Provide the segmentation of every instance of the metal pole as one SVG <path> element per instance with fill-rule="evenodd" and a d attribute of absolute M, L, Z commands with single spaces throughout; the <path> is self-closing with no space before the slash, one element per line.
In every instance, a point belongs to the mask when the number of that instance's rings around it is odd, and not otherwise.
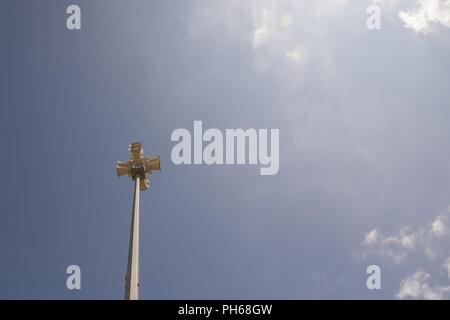
<path fill-rule="evenodd" d="M 135 179 L 134 195 L 132 215 L 131 223 L 129 247 L 128 264 L 126 277 L 125 296 L 126 300 L 139 300 L 139 210 L 140 182 L 140 178 L 137 176 Z"/>

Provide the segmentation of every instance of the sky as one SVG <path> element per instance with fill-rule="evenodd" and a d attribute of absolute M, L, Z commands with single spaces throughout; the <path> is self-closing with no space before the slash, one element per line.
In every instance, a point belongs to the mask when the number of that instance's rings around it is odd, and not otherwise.
<path fill-rule="evenodd" d="M 141 140 L 146 155 L 160 155 L 162 171 L 150 175 L 150 189 L 141 194 L 140 253 L 140 298 L 146 299 L 450 299 L 450 90 L 450 2 L 443 0 L 356 0 L 144 1 L 6 0 L 0 2 L 0 142 L 2 146 L 0 192 L 0 299 L 123 299 L 124 293 L 133 186 L 129 178 L 116 176 L 115 162 L 128 159 L 128 143 Z M 192 131 L 194 121 L 202 120 L 204 128 L 280 129 L 279 173 L 263 177 L 255 165 L 173 165 L 171 133 L 179 127 Z M 81 30 L 66 29 L 66 8 L 74 3 L 81 8 Z M 66 289 L 66 267 L 77 264 L 81 270 L 81 290 Z M 368 290 L 366 268 L 376 264 L 381 270 L 381 290 Z M 381 29 L 369 30 L 367 9 L 374 5 L 381 9 Z"/>

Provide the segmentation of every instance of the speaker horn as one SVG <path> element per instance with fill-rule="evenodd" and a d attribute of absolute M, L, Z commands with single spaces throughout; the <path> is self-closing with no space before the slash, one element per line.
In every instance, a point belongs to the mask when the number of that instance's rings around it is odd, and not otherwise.
<path fill-rule="evenodd" d="M 141 179 L 140 182 L 140 191 L 143 191 L 149 188 L 149 180 L 147 179 Z"/>
<path fill-rule="evenodd" d="M 156 157 L 144 157 L 144 162 L 147 173 L 149 171 L 159 171 L 161 170 L 160 163 L 160 157 L 158 156 L 154 156 Z"/>
<path fill-rule="evenodd" d="M 125 175 L 129 175 L 130 174 L 130 170 L 129 163 L 127 162 L 122 161 L 118 161 L 116 165 L 116 168 L 118 177 Z"/>

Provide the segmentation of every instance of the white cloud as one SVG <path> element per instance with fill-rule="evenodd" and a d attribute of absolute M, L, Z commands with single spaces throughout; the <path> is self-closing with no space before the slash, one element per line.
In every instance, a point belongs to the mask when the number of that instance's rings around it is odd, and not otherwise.
<path fill-rule="evenodd" d="M 431 225 L 433 234 L 438 237 L 442 237 L 446 235 L 448 231 L 447 223 L 448 224 L 447 219 L 448 221 L 447 217 L 443 216 L 438 216 L 432 223 Z"/>
<path fill-rule="evenodd" d="M 252 46 L 258 56 L 260 50 L 271 58 L 284 57 L 296 64 L 303 64 L 306 60 L 308 52 L 299 34 L 298 29 L 307 30 L 311 28 L 310 23 L 307 28 L 300 24 L 305 23 L 305 17 L 314 24 L 323 24 L 325 16 L 331 16 L 335 14 L 348 3 L 348 0 L 326 0 L 304 1 L 289 1 L 281 2 L 277 0 L 253 0 L 251 3 L 251 10 L 253 26 L 252 35 Z"/>
<path fill-rule="evenodd" d="M 429 223 L 414 229 L 406 226 L 401 228 L 398 234 L 389 236 L 384 235 L 375 229 L 365 234 L 364 240 L 361 243 L 363 250 L 362 256 L 374 255 L 379 256 L 400 266 L 405 266 L 410 256 L 420 257 L 414 261 L 424 261 L 428 260 L 434 262 L 433 274 L 440 275 L 444 269 L 450 280 L 450 237 L 449 228 L 450 206 L 446 211 L 438 215 Z M 429 273 L 425 272 L 421 266 L 418 266 L 418 271 L 400 282 L 400 287 L 397 297 L 402 299 L 404 298 L 421 299 L 444 299 L 450 291 L 450 286 L 434 286 L 430 284 L 433 277 Z"/>
<path fill-rule="evenodd" d="M 446 269 L 449 280 L 450 278 L 450 257 L 449 257 L 445 260 L 444 264 L 444 268 Z"/>
<path fill-rule="evenodd" d="M 417 234 L 409 230 L 409 228 L 402 228 L 398 235 L 386 237 L 377 230 L 375 229 L 366 234 L 362 244 L 366 251 L 365 251 L 364 255 L 374 253 L 392 259 L 397 264 L 401 264 L 405 263 L 409 251 L 410 251 L 416 248 Z"/>
<path fill-rule="evenodd" d="M 397 298 L 402 299 L 408 299 L 406 298 L 415 299 L 440 300 L 445 299 L 448 292 L 450 292 L 450 286 L 440 287 L 442 286 L 434 286 L 430 285 L 431 275 L 420 270 L 400 282 L 400 288 L 397 294 Z"/>
<path fill-rule="evenodd" d="M 286 56 L 292 61 L 296 64 L 300 64 L 304 62 L 306 58 L 307 54 L 306 48 L 305 50 L 304 47 L 300 46 L 296 46 L 295 48 L 286 52 Z"/>
<path fill-rule="evenodd" d="M 412 29 L 417 33 L 421 33 L 426 34 L 433 30 L 435 26 L 440 25 L 450 28 L 450 0 L 417 0 L 417 1 L 413 9 L 399 12 L 399 18 L 403 21 L 406 28 Z"/>
<path fill-rule="evenodd" d="M 213 30 L 225 31 L 232 35 L 241 42 L 249 45 L 253 50 L 253 67 L 258 72 L 264 72 L 276 66 L 280 71 L 280 66 L 284 65 L 290 68 L 291 64 L 302 66 L 309 62 L 313 62 L 327 69 L 329 76 L 333 71 L 333 63 L 325 42 L 322 46 L 321 41 L 325 41 L 327 36 L 329 19 L 335 18 L 348 5 L 349 0 L 289 0 L 285 1 L 271 0 L 253 0 L 246 2 L 231 0 L 224 2 L 202 2 L 191 12 L 188 27 L 189 36 L 195 38 L 208 34 Z"/>
<path fill-rule="evenodd" d="M 252 11 L 254 27 L 253 34 L 253 39 L 252 44 L 254 49 L 258 48 L 268 42 L 271 36 L 275 31 L 274 12 L 268 8 L 264 7 L 253 7 L 253 13 Z"/>
<path fill-rule="evenodd" d="M 409 254 L 414 253 L 421 252 L 430 258 L 442 257 L 447 254 L 443 245 L 449 241 L 449 225 L 450 207 L 447 211 L 439 215 L 430 223 L 424 226 L 414 229 L 407 226 L 400 228 L 398 235 L 386 236 L 375 229 L 365 234 L 365 237 L 361 244 L 364 249 L 363 255 L 374 254 L 390 258 L 397 264 L 404 264 Z M 450 244 L 447 249 L 450 250 Z"/>
<path fill-rule="evenodd" d="M 426 34 L 436 29 L 437 26 L 450 27 L 450 0 L 417 0 L 413 1 L 413 6 L 407 9 L 404 8 L 405 5 L 409 6 L 411 1 L 401 0 L 373 0 L 373 3 L 381 5 L 386 9 L 385 12 L 389 12 L 389 14 L 395 12 L 400 20 L 403 22 L 405 28 L 412 29 L 417 33 Z"/>
<path fill-rule="evenodd" d="M 378 242 L 379 240 L 379 232 L 375 229 L 367 233 L 366 232 L 365 238 L 363 242 L 364 245 L 370 246 Z"/>

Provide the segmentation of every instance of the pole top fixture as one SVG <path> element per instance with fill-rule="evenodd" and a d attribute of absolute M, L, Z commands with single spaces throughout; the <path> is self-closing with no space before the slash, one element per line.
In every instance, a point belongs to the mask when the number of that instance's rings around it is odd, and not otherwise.
<path fill-rule="evenodd" d="M 140 180 L 140 191 L 143 191 L 149 188 L 149 184 L 148 175 L 152 173 L 152 171 L 160 171 L 160 156 L 144 156 L 141 142 L 134 142 L 129 144 L 130 159 L 126 161 L 118 161 L 116 165 L 117 174 L 120 178 L 120 176 L 127 175 L 135 181 L 138 176 Z"/>

